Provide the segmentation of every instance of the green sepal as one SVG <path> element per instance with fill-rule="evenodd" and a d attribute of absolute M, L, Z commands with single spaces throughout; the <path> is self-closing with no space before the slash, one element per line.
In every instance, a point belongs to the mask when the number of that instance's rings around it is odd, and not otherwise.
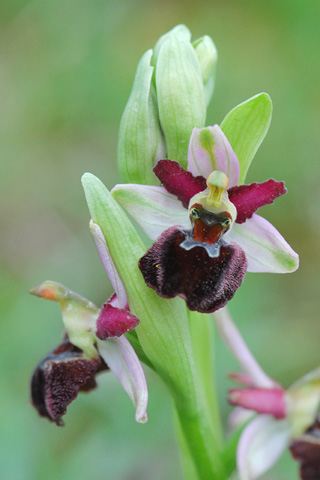
<path fill-rule="evenodd" d="M 160 184 L 153 172 L 153 167 L 158 160 L 165 157 L 165 146 L 163 137 L 160 126 L 155 91 L 152 81 L 154 67 L 151 66 L 152 50 L 148 50 L 142 57 L 138 65 L 132 91 L 121 120 L 119 133 L 118 150 L 118 168 L 123 182 L 156 185 Z"/>
<path fill-rule="evenodd" d="M 161 42 L 156 64 L 155 79 L 159 114 L 161 126 L 165 139 L 168 158 L 178 162 L 185 168 L 187 167 L 187 160 L 188 146 L 192 131 L 194 127 L 204 127 L 206 115 L 206 101 L 199 60 L 191 43 L 184 35 L 175 33 L 172 29 Z"/>
<path fill-rule="evenodd" d="M 206 104 L 208 105 L 211 99 L 214 90 L 215 82 L 216 69 L 218 57 L 218 53 L 215 45 L 213 41 L 209 36 L 206 35 L 194 41 L 193 44 L 196 53 L 200 64 L 201 73 L 206 97 Z"/>
<path fill-rule="evenodd" d="M 272 102 L 270 96 L 266 93 L 260 93 L 251 98 L 232 109 L 226 116 L 220 125 L 222 130 L 225 134 L 238 158 L 240 166 L 240 173 L 239 184 L 243 184 L 245 180 L 247 172 L 253 158 L 264 138 L 269 128 L 272 115 Z"/>

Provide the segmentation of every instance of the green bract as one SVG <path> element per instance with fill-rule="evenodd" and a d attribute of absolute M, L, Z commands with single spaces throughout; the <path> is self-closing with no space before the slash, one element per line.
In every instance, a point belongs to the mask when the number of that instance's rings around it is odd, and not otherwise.
<path fill-rule="evenodd" d="M 154 68 L 150 65 L 152 56 L 152 50 L 148 50 L 142 57 L 138 66 L 132 92 L 122 117 L 119 132 L 118 155 L 118 160 L 120 175 L 125 181 L 129 181 L 133 183 L 144 183 L 146 180 L 150 183 L 158 183 L 152 171 L 154 164 L 165 155 L 165 146 L 163 137 L 160 126 L 156 100 L 155 89 L 151 81 Z"/>
<path fill-rule="evenodd" d="M 159 159 L 167 157 L 178 162 L 185 167 L 187 162 L 187 153 L 189 141 L 193 127 L 204 127 L 206 115 L 206 106 L 210 99 L 213 91 L 217 52 L 213 42 L 207 35 L 191 43 L 191 32 L 183 25 L 179 25 L 159 39 L 153 51 L 149 50 L 143 55 L 138 66 L 132 92 L 121 121 L 118 148 L 118 164 L 122 180 L 130 183 L 151 184 L 159 184 L 152 171 L 152 167 Z"/>

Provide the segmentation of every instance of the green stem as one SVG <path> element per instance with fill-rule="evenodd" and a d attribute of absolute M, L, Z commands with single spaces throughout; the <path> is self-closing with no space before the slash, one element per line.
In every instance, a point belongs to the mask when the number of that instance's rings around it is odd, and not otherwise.
<path fill-rule="evenodd" d="M 200 401 L 197 410 L 192 412 L 181 406 L 181 403 L 176 398 L 175 405 L 177 412 L 178 420 L 180 424 L 180 437 L 185 436 L 182 445 L 183 454 L 185 462 L 187 454 L 186 446 L 187 444 L 191 459 L 190 458 L 189 465 L 192 460 L 198 475 L 199 480 L 205 479 L 212 480 L 226 480 L 226 475 L 224 469 L 222 455 L 216 443 L 214 436 L 201 407 Z"/>
<path fill-rule="evenodd" d="M 220 410 L 217 396 L 215 380 L 214 347 L 214 321 L 212 315 L 204 314 L 197 312 L 189 312 L 190 327 L 191 331 L 191 336 L 199 387 L 204 409 L 207 415 L 208 421 L 216 440 L 217 444 L 222 447 L 224 441 Z"/>

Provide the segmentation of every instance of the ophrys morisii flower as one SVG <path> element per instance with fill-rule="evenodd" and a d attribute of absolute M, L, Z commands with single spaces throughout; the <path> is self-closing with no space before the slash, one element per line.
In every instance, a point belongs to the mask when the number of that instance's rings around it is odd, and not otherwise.
<path fill-rule="evenodd" d="M 136 220 L 155 243 L 142 258 L 139 265 L 146 282 L 151 287 L 162 297 L 171 298 L 178 295 L 185 299 L 189 309 L 205 313 L 212 312 L 224 306 L 242 283 L 246 271 L 284 273 L 296 271 L 298 264 L 298 256 L 274 227 L 267 220 L 254 213 L 260 207 L 273 202 L 275 198 L 286 193 L 284 184 L 271 179 L 262 184 L 239 185 L 239 162 L 228 140 L 218 125 L 201 129 L 195 128 L 191 136 L 188 153 L 188 171 L 184 170 L 178 163 L 170 160 L 159 160 L 153 171 L 162 183 L 163 187 L 130 184 L 116 186 L 113 190 L 113 195 Z"/>
<path fill-rule="evenodd" d="M 133 402 L 136 411 L 135 416 L 137 422 L 143 423 L 147 421 L 146 409 L 148 400 L 148 392 L 144 373 L 138 357 L 129 341 L 124 334 L 136 327 L 139 322 L 138 318 L 130 313 L 126 291 L 111 257 L 105 240 L 99 226 L 91 222 L 90 227 L 100 257 L 116 293 L 100 309 L 90 301 L 56 282 L 46 281 L 33 288 L 30 292 L 40 297 L 58 302 L 61 309 L 65 332 L 62 343 L 46 356 L 38 365 L 33 374 L 31 384 L 31 400 L 40 415 L 45 417 L 59 425 L 63 425 L 61 418 L 66 412 L 67 407 L 77 396 L 79 391 L 88 391 L 96 386 L 95 375 L 100 371 L 109 369 L 114 373 Z"/>

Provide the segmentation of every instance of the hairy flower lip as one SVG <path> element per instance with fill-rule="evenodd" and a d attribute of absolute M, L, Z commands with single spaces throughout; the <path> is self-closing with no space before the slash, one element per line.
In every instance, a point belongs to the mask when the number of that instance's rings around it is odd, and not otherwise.
<path fill-rule="evenodd" d="M 63 426 L 62 416 L 65 414 L 68 406 L 77 396 L 80 391 L 89 391 L 96 387 L 95 375 L 99 372 L 104 370 L 108 370 L 108 367 L 102 358 L 89 359 L 84 357 L 83 352 L 72 344 L 66 336 L 61 344 L 60 344 L 41 360 L 33 372 L 31 382 L 31 402 L 41 416 L 45 417 L 59 426 Z"/>
<path fill-rule="evenodd" d="M 215 245 L 219 244 L 219 249 L 215 255 L 209 255 L 206 246 L 196 242 L 190 248 L 185 246 L 188 232 L 180 228 L 172 227 L 166 230 L 139 261 L 139 266 L 147 285 L 155 290 L 157 294 L 165 298 L 182 297 L 186 302 L 189 309 L 205 313 L 213 312 L 222 307 L 232 298 L 242 282 L 246 271 L 246 260 L 244 252 L 236 244 L 228 243 L 221 239 Z"/>

